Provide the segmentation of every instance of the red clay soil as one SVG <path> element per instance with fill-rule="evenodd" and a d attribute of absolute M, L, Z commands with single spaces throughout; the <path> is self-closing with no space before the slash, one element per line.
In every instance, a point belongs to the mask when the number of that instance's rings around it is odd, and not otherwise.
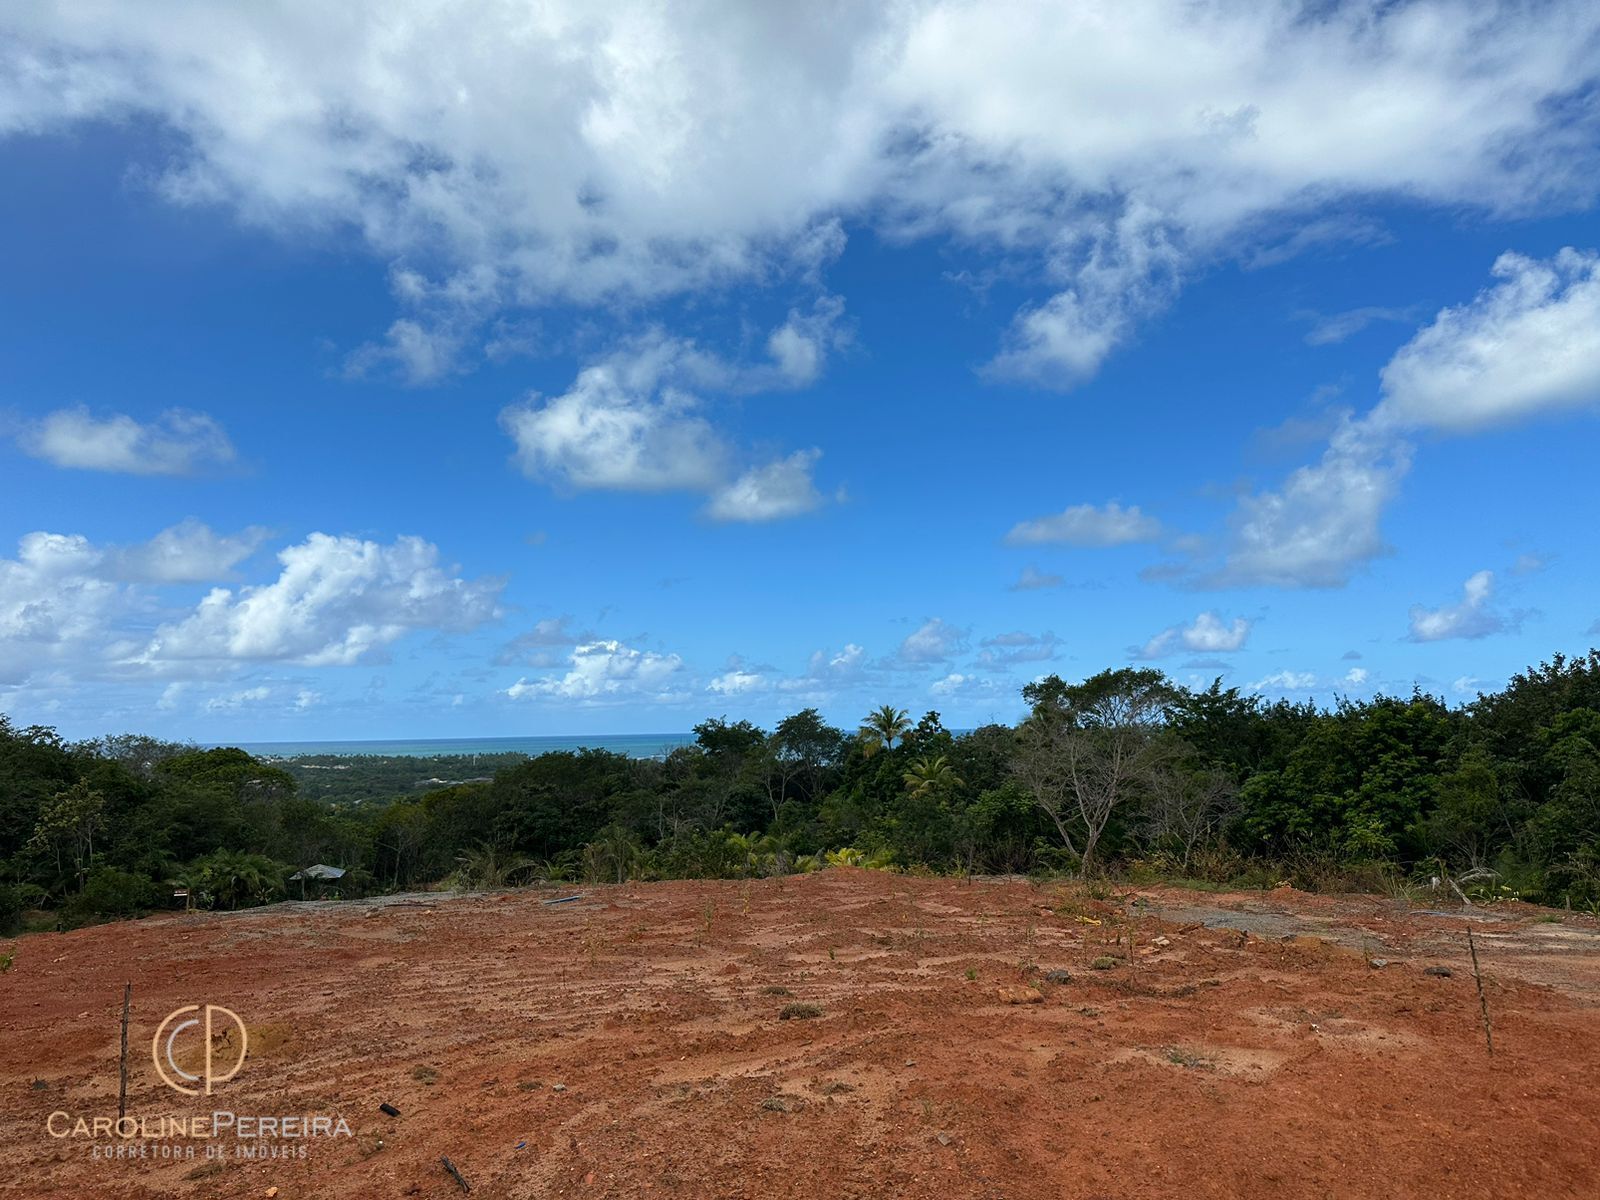
<path fill-rule="evenodd" d="M 581 900 L 552 906 L 553 890 L 366 903 L 285 905 L 237 914 L 182 914 L 0 943 L 16 962 L 0 979 L 0 1193 L 31 1197 L 457 1197 L 466 1194 L 440 1162 L 447 1155 L 478 1197 L 1266 1197 L 1600 1197 L 1600 936 L 1592 919 L 1525 908 L 1475 921 L 1495 1042 L 1489 1057 L 1461 919 L 1371 897 L 1212 896 L 1160 888 L 1098 901 L 1076 886 L 937 880 L 837 869 L 779 880 L 577 887 Z M 123 982 L 133 982 L 128 1113 L 147 1119 L 222 1111 L 344 1118 L 353 1136 L 255 1142 L 139 1137 L 125 1147 L 145 1159 L 106 1159 L 117 1138 L 50 1137 L 50 1115 L 114 1116 Z M 158 1079 L 149 1044 L 162 1017 L 181 1005 L 210 1002 L 236 1010 L 249 1026 L 249 1059 L 210 1099 L 179 1096 Z M 241 1158 L 262 1145 L 304 1158 Z"/>

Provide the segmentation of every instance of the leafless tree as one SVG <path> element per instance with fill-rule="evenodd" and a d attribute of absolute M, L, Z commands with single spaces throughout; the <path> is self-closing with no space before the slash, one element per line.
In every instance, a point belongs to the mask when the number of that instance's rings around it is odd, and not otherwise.
<path fill-rule="evenodd" d="M 1215 769 L 1194 771 L 1164 769 L 1150 790 L 1145 809 L 1145 835 L 1154 846 L 1173 848 L 1180 856 L 1180 869 L 1187 869 L 1196 848 L 1215 837 L 1235 808 L 1238 787 L 1227 772 Z"/>

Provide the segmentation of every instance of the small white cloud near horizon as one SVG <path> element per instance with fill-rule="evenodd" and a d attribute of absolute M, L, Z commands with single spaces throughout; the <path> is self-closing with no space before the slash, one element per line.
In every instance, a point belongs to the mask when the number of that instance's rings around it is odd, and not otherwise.
<path fill-rule="evenodd" d="M 1304 691 L 1314 688 L 1318 682 L 1315 673 L 1289 670 L 1280 670 L 1248 685 L 1249 690 L 1256 692 L 1289 692 Z"/>
<path fill-rule="evenodd" d="M 1180 650 L 1204 654 L 1217 654 L 1238 651 L 1244 647 L 1254 622 L 1241 616 L 1227 623 L 1216 611 L 1201 612 L 1188 626 L 1178 625 L 1167 628 L 1153 637 L 1141 648 L 1135 652 L 1134 657 L 1146 660 L 1162 657 Z"/>
<path fill-rule="evenodd" d="M 279 551 L 281 573 L 269 584 L 212 589 L 186 618 L 160 625 L 143 650 L 130 658 L 130 663 L 162 668 L 188 662 L 294 661 L 306 665 L 347 665 L 374 660 L 403 635 L 418 629 L 466 631 L 499 616 L 498 599 L 505 581 L 493 578 L 466 580 L 453 567 L 441 565 L 437 547 L 417 537 L 401 537 L 388 546 L 352 537 L 313 533 L 300 543 Z"/>
<path fill-rule="evenodd" d="M 612 638 L 582 644 L 574 648 L 570 656 L 571 669 L 561 676 L 549 676 L 531 680 L 520 678 L 502 692 L 513 701 L 533 697 L 549 697 L 589 704 L 626 699 L 679 699 L 682 692 L 670 686 L 685 667 L 681 656 L 634 649 Z"/>
<path fill-rule="evenodd" d="M 1020 522 L 1005 535 L 1004 542 L 1009 545 L 1063 544 L 1081 546 L 1104 547 L 1153 541 L 1160 537 L 1161 527 L 1158 521 L 1143 514 L 1137 505 L 1124 508 L 1115 500 L 1100 507 L 1090 504 L 1073 505 L 1060 513 Z"/>
<path fill-rule="evenodd" d="M 1344 682 L 1353 686 L 1360 686 L 1365 684 L 1369 677 L 1369 672 L 1364 668 L 1355 667 L 1348 670 L 1344 677 Z"/>
<path fill-rule="evenodd" d="M 1491 608 L 1494 583 L 1493 571 L 1481 570 L 1469 577 L 1464 583 L 1462 600 L 1458 603 L 1433 609 L 1414 604 L 1410 610 L 1410 641 L 1427 642 L 1451 639 L 1478 639 L 1515 628 L 1518 621 L 1517 615 L 1506 616 Z"/>
<path fill-rule="evenodd" d="M 152 422 L 143 423 L 123 413 L 97 417 L 82 405 L 53 412 L 37 420 L 23 422 L 16 439 L 24 453 L 62 468 L 151 476 L 185 476 L 232 463 L 236 457 L 234 447 L 220 424 L 208 414 L 180 408 L 168 409 Z"/>

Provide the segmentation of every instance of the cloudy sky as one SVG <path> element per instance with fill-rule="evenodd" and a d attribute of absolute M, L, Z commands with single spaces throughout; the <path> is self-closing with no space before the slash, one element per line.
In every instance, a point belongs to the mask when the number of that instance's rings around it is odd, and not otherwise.
<path fill-rule="evenodd" d="M 0 712 L 79 736 L 132 729 L 204 740 L 684 730 L 709 713 L 766 720 L 809 704 L 846 723 L 877 702 L 940 711 L 953 726 L 1018 715 L 1023 682 L 1134 662 L 1296 699 L 1428 689 L 1458 702 L 1538 659 L 1600 641 L 1594 465 L 1600 444 L 1600 10 L 1590 0 L 1250 3 L 596 3 L 17 2 L 0 11 Z"/>

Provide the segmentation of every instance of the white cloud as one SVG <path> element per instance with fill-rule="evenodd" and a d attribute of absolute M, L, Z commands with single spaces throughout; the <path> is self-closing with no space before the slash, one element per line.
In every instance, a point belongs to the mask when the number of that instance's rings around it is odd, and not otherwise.
<path fill-rule="evenodd" d="M 1101 547 L 1153 541 L 1161 535 L 1161 525 L 1153 518 L 1145 516 L 1137 505 L 1124 508 L 1114 500 L 1102 507 L 1086 504 L 1071 506 L 1060 513 L 1018 523 L 1006 535 L 1005 542 L 1010 545 L 1026 545 L 1051 543 Z"/>
<path fill-rule="evenodd" d="M 0 559 L 0 683 L 24 683 L 38 669 L 72 663 L 90 655 L 107 639 L 111 622 L 126 608 L 126 591 L 102 576 L 103 553 L 81 536 L 34 532 L 21 538 L 16 559 Z"/>
<path fill-rule="evenodd" d="M 356 0 L 336 6 L 215 5 L 194 0 L 164 5 L 10 6 L 0 18 L 0 131 L 45 132 L 83 121 L 146 118 L 165 134 L 147 169 L 173 202 L 224 205 L 246 222 L 285 232 L 355 229 L 373 252 L 397 262 L 396 295 L 409 304 L 455 299 L 472 309 L 566 301 L 600 306 L 749 280 L 810 279 L 837 249 L 841 216 L 875 222 L 888 237 L 939 236 L 1016 256 L 1050 291 L 1017 317 L 995 369 L 1052 385 L 1080 381 L 1189 275 L 1217 259 L 1282 257 L 1329 237 L 1372 237 L 1340 205 L 1377 196 L 1494 210 L 1582 204 L 1594 195 L 1597 139 L 1581 99 L 1596 76 L 1592 46 L 1600 15 L 1584 0 L 1529 6 L 1460 0 L 1388 5 L 1202 4 L 1063 5 L 1045 0 L 950 0 L 818 8 L 715 3 L 670 9 L 641 2 L 483 5 L 467 23 L 431 6 Z M 773 351 L 795 378 L 807 374 L 807 352 L 784 342 Z"/>
<path fill-rule="evenodd" d="M 1410 611 L 1410 640 L 1422 642 L 1450 639 L 1477 639 L 1507 630 L 1519 623 L 1520 613 L 1507 617 L 1491 607 L 1494 579 L 1492 571 L 1482 570 L 1469 577 L 1463 586 L 1463 599 L 1458 603 L 1430 610 L 1415 604 Z"/>
<path fill-rule="evenodd" d="M 1297 469 L 1279 489 L 1243 498 L 1235 515 L 1232 542 L 1223 569 L 1208 581 L 1217 586 L 1269 585 L 1295 587 L 1333 587 L 1343 585 L 1357 567 L 1388 551 L 1380 530 L 1380 519 L 1410 465 L 1410 448 L 1374 430 L 1368 423 L 1344 418 L 1319 463 Z"/>
<path fill-rule="evenodd" d="M 173 408 L 146 425 L 122 413 L 97 418 L 84 406 L 55 411 L 38 420 L 25 423 L 17 436 L 20 447 L 28 454 L 62 468 L 135 474 L 181 476 L 234 461 L 235 450 L 220 424 L 207 414 Z"/>
<path fill-rule="evenodd" d="M 466 339 L 463 330 L 451 324 L 426 324 L 411 318 L 400 318 L 392 323 L 380 343 L 369 343 L 357 348 L 346 358 L 345 373 L 352 378 L 367 377 L 391 368 L 403 383 L 414 386 L 435 383 L 461 370 L 460 356 Z"/>
<path fill-rule="evenodd" d="M 965 648 L 967 632 L 952 626 L 939 618 L 930 618 L 902 642 L 898 652 L 899 661 L 909 664 L 923 664 L 944 662 Z"/>
<path fill-rule="evenodd" d="M 761 522 L 797 516 L 815 510 L 823 502 L 812 481 L 812 469 L 821 453 L 814 450 L 798 451 L 787 457 L 748 471 L 713 495 L 705 511 L 712 519 L 727 522 Z"/>
<path fill-rule="evenodd" d="M 1350 668 L 1344 676 L 1344 681 L 1353 686 L 1360 686 L 1366 683 L 1369 676 L 1369 672 L 1365 668 Z"/>
<path fill-rule="evenodd" d="M 213 589 L 186 619 L 161 625 L 137 660 L 157 666 L 191 661 L 291 661 L 309 665 L 348 665 L 373 659 L 405 634 L 420 629 L 467 630 L 495 617 L 502 581 L 496 579 L 464 580 L 453 568 L 440 566 L 437 547 L 416 537 L 403 537 L 388 546 L 355 538 L 313 533 L 303 542 L 279 552 L 280 576 L 270 584 Z"/>
<path fill-rule="evenodd" d="M 21 682 L 40 670 L 55 669 L 74 675 L 102 675 L 117 654 L 135 652 L 156 600 L 147 586 L 218 581 L 227 577 L 232 568 L 256 550 L 267 533 L 254 527 L 233 535 L 219 535 L 198 521 L 188 520 L 155 534 L 148 542 L 122 546 L 100 546 L 82 536 L 36 531 L 21 538 L 16 559 L 0 559 L 0 681 Z"/>
<path fill-rule="evenodd" d="M 1565 248 L 1546 261 L 1506 252 L 1495 263 L 1491 272 L 1498 281 L 1466 304 L 1444 310 L 1393 357 L 1382 372 L 1384 399 L 1375 416 L 1403 428 L 1429 428 L 1459 434 L 1538 415 L 1600 405 L 1600 253 Z"/>
<path fill-rule="evenodd" d="M 1468 675 L 1464 675 L 1455 679 L 1450 686 L 1453 693 L 1460 695 L 1475 695 L 1483 689 L 1485 681 Z"/>
<path fill-rule="evenodd" d="M 203 583 L 226 579 L 233 568 L 256 551 L 269 536 L 269 530 L 253 526 L 233 535 L 219 535 L 204 524 L 191 518 L 160 532 L 147 542 L 114 550 L 110 555 L 113 570 L 118 577 L 132 581 L 155 583 Z"/>
<path fill-rule="evenodd" d="M 529 477 L 576 489 L 650 490 L 711 490 L 723 479 L 730 450 L 706 420 L 694 413 L 699 403 L 692 395 L 670 386 L 659 391 L 664 347 L 659 345 L 634 358 L 621 356 L 583 369 L 569 392 L 541 404 L 537 399 L 504 409 L 500 422 L 516 443 L 518 464 Z"/>
<path fill-rule="evenodd" d="M 1316 346 L 1330 345 L 1341 343 L 1374 323 L 1408 322 L 1415 318 L 1409 309 L 1375 306 L 1366 306 L 1334 314 L 1316 317 L 1313 326 L 1305 335 L 1305 343 Z"/>
<path fill-rule="evenodd" d="M 261 704 L 271 698 L 271 689 L 265 686 L 258 686 L 213 697 L 206 701 L 204 707 L 206 712 L 211 714 L 231 712 L 247 707 Z"/>
<path fill-rule="evenodd" d="M 566 488 L 641 491 L 689 490 L 711 494 L 707 515 L 721 521 L 768 521 L 808 512 L 822 504 L 810 475 L 820 451 L 799 451 L 731 478 L 736 452 L 702 414 L 702 401 L 693 389 L 742 392 L 794 385 L 820 367 L 820 348 L 803 353 L 792 313 L 772 364 L 740 365 L 702 350 L 692 342 L 655 332 L 632 340 L 582 370 L 568 392 L 547 401 L 537 396 L 503 410 L 500 422 L 516 443 L 518 464 L 527 476 Z"/>
<path fill-rule="evenodd" d="M 1042 572 L 1030 565 L 1024 567 L 1016 582 L 1011 585 L 1009 590 L 1018 591 L 1038 590 L 1060 587 L 1064 581 L 1061 575 L 1052 573 Z"/>
<path fill-rule="evenodd" d="M 928 691 L 933 697 L 948 698 L 991 696 L 999 693 L 999 688 L 993 680 L 957 672 L 953 672 L 929 684 Z"/>
<path fill-rule="evenodd" d="M 1067 250 L 1072 266 L 1057 273 L 1073 279 L 1071 287 L 1018 314 L 1007 332 L 1002 349 L 986 369 L 991 376 L 1066 390 L 1094 376 L 1106 359 L 1131 338 L 1140 321 L 1166 305 L 1178 289 L 1177 274 L 1182 258 L 1170 231 L 1162 226 L 1153 213 L 1136 209 L 1103 234 L 1091 237 L 1081 257 Z"/>
<path fill-rule="evenodd" d="M 1155 659 L 1182 649 L 1196 653 L 1213 654 L 1233 652 L 1243 648 L 1254 622 L 1244 618 L 1234 618 L 1230 623 L 1215 612 L 1201 612 L 1188 626 L 1173 626 L 1156 635 L 1134 654 L 1140 659 Z"/>
<path fill-rule="evenodd" d="M 732 696 L 767 690 L 771 683 L 760 673 L 735 669 L 714 678 L 708 683 L 706 690 L 724 696 Z"/>
<path fill-rule="evenodd" d="M 1055 658 L 1063 641 L 1051 631 L 1036 635 L 1018 630 L 984 639 L 974 664 L 983 670 L 1003 670 L 1015 665 L 1047 661 Z"/>
<path fill-rule="evenodd" d="M 858 679 L 867 669 L 867 657 L 864 648 L 860 644 L 848 643 L 837 652 L 817 651 L 810 656 L 808 674 L 813 680 L 848 681 Z"/>
<path fill-rule="evenodd" d="M 530 697 L 549 697 L 593 703 L 620 698 L 678 699 L 682 694 L 671 686 L 685 665 L 678 655 L 636 650 L 615 640 L 601 640 L 576 646 L 570 657 L 571 669 L 561 676 L 550 676 L 532 680 L 520 679 L 503 693 L 514 700 Z"/>
<path fill-rule="evenodd" d="M 1248 685 L 1251 691 L 1262 692 L 1290 692 L 1310 690 L 1316 686 L 1317 679 L 1314 673 L 1285 670 L 1270 674 L 1264 678 Z"/>

